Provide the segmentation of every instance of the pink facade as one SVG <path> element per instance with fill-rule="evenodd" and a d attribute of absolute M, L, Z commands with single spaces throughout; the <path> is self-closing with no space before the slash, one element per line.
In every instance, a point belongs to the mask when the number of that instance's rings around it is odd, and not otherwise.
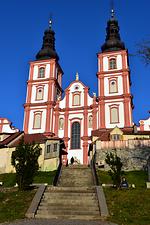
<path fill-rule="evenodd" d="M 62 100 L 62 78 L 63 72 L 58 62 L 59 59 L 55 50 L 54 41 L 54 32 L 50 29 L 45 31 L 44 36 L 43 46 L 37 55 L 37 60 L 30 63 L 29 79 L 27 83 L 27 93 L 24 116 L 24 132 L 27 134 L 42 133 L 46 135 L 56 136 L 64 139 L 65 144 L 68 152 L 68 161 L 73 156 L 80 164 L 88 164 L 88 149 L 91 142 L 91 131 L 99 129 L 111 129 L 117 126 L 121 128 L 133 127 L 132 118 L 132 97 L 130 91 L 130 76 L 128 62 L 128 53 L 120 39 L 116 35 L 115 42 L 111 42 L 111 31 L 113 36 L 114 35 L 112 30 L 115 29 L 119 32 L 118 26 L 113 16 L 112 16 L 107 27 L 110 31 L 105 43 L 102 47 L 102 51 L 97 54 L 98 62 L 97 80 L 98 86 L 98 95 L 95 94 L 91 97 L 88 92 L 88 88 L 79 79 L 78 73 L 75 80 L 65 89 L 65 95 Z M 47 44 L 48 39 L 51 39 L 52 46 Z M 66 161 L 67 157 L 63 159 Z"/>

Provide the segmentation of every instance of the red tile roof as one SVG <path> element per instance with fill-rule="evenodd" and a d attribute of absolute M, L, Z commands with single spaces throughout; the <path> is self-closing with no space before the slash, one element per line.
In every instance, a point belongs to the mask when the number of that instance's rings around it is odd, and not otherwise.
<path fill-rule="evenodd" d="M 51 134 L 47 134 L 47 135 L 39 133 L 37 134 L 25 134 L 22 132 L 19 132 L 12 134 L 7 138 L 1 142 L 0 143 L 0 148 L 4 147 L 5 146 L 7 147 L 9 144 L 9 147 L 16 147 L 19 143 L 22 137 L 24 138 L 24 142 L 27 143 L 39 143 L 37 144 L 45 143 L 47 139 L 48 140 L 61 140 L 60 138 L 56 137 L 52 137 L 52 135 Z"/>
<path fill-rule="evenodd" d="M 97 136 L 99 140 L 104 141 L 109 141 L 110 139 L 110 132 L 114 129 L 98 129 L 100 130 L 96 130 L 92 131 L 92 136 Z M 136 135 L 134 136 L 139 135 L 150 135 L 150 131 L 140 131 L 134 132 L 134 129 L 132 128 L 123 128 L 119 129 L 123 132 L 123 135 Z"/>
<path fill-rule="evenodd" d="M 10 142 L 14 140 L 20 136 L 22 136 L 20 135 L 24 133 L 22 132 L 18 132 L 10 134 L 10 136 L 5 139 L 4 140 L 0 142 L 0 148 L 7 146 Z"/>

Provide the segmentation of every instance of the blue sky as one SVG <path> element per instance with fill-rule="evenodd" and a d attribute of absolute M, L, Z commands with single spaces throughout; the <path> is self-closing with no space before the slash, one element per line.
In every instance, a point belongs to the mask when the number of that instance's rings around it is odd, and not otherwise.
<path fill-rule="evenodd" d="M 56 49 L 60 58 L 59 62 L 64 72 L 63 81 L 63 87 L 64 89 L 74 80 L 76 71 L 78 71 L 81 81 L 90 88 L 90 93 L 97 92 L 97 80 L 96 76 L 97 68 L 97 58 L 96 53 L 100 51 L 100 47 L 104 43 L 106 24 L 110 16 L 110 0 L 18 0 L 6 0 L 1 2 L 0 13 L 0 27 L 1 31 L 0 38 L 0 83 L 0 117 L 5 117 L 12 121 L 14 125 L 22 130 L 24 109 L 23 104 L 25 103 L 26 91 L 26 81 L 28 80 L 29 62 L 35 60 L 35 56 L 41 47 L 44 30 L 48 27 L 48 20 L 51 14 L 53 15 L 53 25 L 56 35 Z M 130 64 L 132 85 L 131 90 L 134 97 L 133 101 L 135 106 L 133 113 L 134 122 L 138 122 L 140 119 L 149 118 L 148 110 L 150 110 L 150 66 L 146 67 L 140 59 L 134 55 L 137 47 L 136 44 L 143 40 L 150 40 L 150 28 L 149 24 L 150 18 L 150 0 L 138 0 L 134 1 L 128 0 L 115 0 L 115 13 L 119 23 L 121 37 L 129 51 L 130 56 L 129 58 Z"/>

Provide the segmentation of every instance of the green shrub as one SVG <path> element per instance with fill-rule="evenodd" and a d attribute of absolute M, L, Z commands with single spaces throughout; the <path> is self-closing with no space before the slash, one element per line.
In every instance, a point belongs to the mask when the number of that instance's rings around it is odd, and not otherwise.
<path fill-rule="evenodd" d="M 29 188 L 30 184 L 32 184 L 33 180 L 34 177 L 39 168 L 38 162 L 38 158 L 40 155 L 40 151 L 41 149 L 39 145 L 37 144 L 26 144 L 24 143 L 24 139 L 22 139 L 19 144 L 16 148 L 16 149 L 12 154 L 11 164 L 15 167 L 16 171 L 16 182 L 18 185 L 19 190 L 25 190 Z"/>
<path fill-rule="evenodd" d="M 120 186 L 121 181 L 121 177 L 123 174 L 122 167 L 123 165 L 121 161 L 120 157 L 118 157 L 116 153 L 109 152 L 111 153 L 107 153 L 106 158 L 105 160 L 108 165 L 109 165 L 111 170 L 109 171 L 109 175 L 111 176 L 113 183 L 113 185 L 117 187 L 118 189 Z"/>

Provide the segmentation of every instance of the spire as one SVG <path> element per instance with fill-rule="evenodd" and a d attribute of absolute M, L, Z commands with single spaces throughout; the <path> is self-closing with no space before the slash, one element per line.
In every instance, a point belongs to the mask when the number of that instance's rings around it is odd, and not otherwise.
<path fill-rule="evenodd" d="M 108 20 L 107 25 L 106 32 L 106 36 L 105 43 L 103 44 L 101 48 L 102 52 L 113 51 L 123 50 L 125 49 L 125 45 L 124 44 L 121 40 L 119 32 L 120 29 L 119 28 L 118 22 L 115 17 L 115 14 L 114 9 L 112 4 L 111 13 L 111 18 Z M 113 2 L 112 3 L 113 5 Z"/>
<path fill-rule="evenodd" d="M 114 2 L 115 1 L 111 0 L 111 19 L 114 19 L 115 17 L 114 6 Z"/>
<path fill-rule="evenodd" d="M 76 81 L 80 80 L 79 79 L 79 75 L 77 71 L 76 73 Z"/>
<path fill-rule="evenodd" d="M 111 10 L 111 19 L 113 20 L 115 17 L 115 13 L 113 7 Z"/>
<path fill-rule="evenodd" d="M 49 29 L 52 30 L 52 18 L 50 18 L 49 23 Z"/>
<path fill-rule="evenodd" d="M 50 19 L 49 22 L 49 28 L 46 30 L 45 30 L 43 38 L 43 44 L 41 49 L 36 56 L 37 61 L 38 60 L 45 59 L 54 59 L 59 60 L 59 58 L 56 52 L 55 47 L 55 33 L 52 29 L 52 19 Z"/>

